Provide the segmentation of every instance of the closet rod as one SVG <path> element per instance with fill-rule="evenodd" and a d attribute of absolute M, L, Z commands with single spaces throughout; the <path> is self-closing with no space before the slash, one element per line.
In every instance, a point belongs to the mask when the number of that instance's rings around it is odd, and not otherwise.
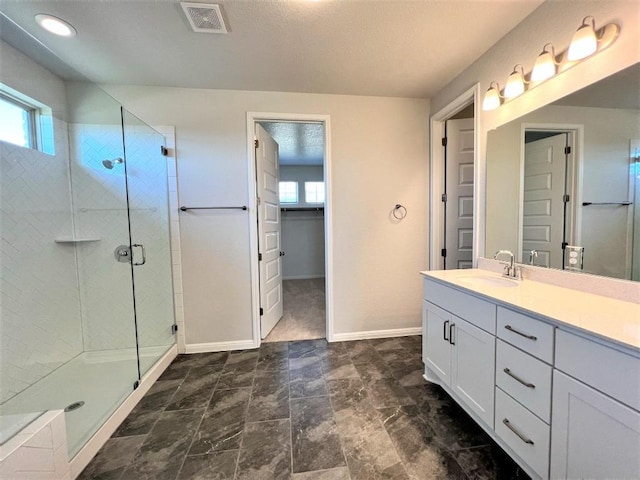
<path fill-rule="evenodd" d="M 210 207 L 190 207 L 182 206 L 179 208 L 181 211 L 196 210 L 208 210 L 229 209 L 235 209 L 242 210 L 246 211 L 249 208 L 246 206 L 232 206 Z"/>
<path fill-rule="evenodd" d="M 283 212 L 307 211 L 324 211 L 324 207 L 308 207 L 294 208 L 290 208 L 282 207 L 281 210 Z"/>
<path fill-rule="evenodd" d="M 613 205 L 628 206 L 633 204 L 633 202 L 628 201 L 624 201 L 622 202 L 583 202 L 581 206 L 599 205 Z"/>

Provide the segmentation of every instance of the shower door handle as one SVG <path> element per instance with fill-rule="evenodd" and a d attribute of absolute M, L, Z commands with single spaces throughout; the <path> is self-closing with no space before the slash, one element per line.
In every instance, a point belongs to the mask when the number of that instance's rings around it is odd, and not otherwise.
<path fill-rule="evenodd" d="M 133 265 L 136 266 L 140 266 L 145 264 L 146 262 L 146 253 L 144 245 L 140 244 L 132 244 L 132 250 L 134 246 L 135 247 L 140 247 L 142 255 L 142 261 L 140 262 L 134 262 Z"/>

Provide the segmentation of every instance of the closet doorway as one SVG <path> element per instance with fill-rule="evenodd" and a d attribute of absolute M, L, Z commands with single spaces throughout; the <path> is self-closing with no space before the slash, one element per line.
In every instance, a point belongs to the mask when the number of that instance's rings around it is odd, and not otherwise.
<path fill-rule="evenodd" d="M 260 144 L 265 135 L 277 144 L 278 158 L 277 178 L 278 192 L 277 219 L 270 219 L 262 211 L 265 204 L 263 198 L 257 201 L 258 284 L 260 309 L 259 337 L 262 342 L 294 341 L 324 338 L 328 337 L 327 292 L 327 211 L 328 197 L 326 159 L 326 122 L 303 119 L 266 119 L 256 118 L 253 122 L 253 129 Z M 263 233 L 268 222 L 279 225 L 279 242 L 276 268 L 273 258 L 266 265 L 265 258 L 267 237 Z M 261 184 L 260 147 L 256 146 L 256 185 L 257 197 L 261 198 Z M 272 301 L 281 300 L 281 318 L 269 318 L 274 316 L 268 306 Z M 279 293 L 272 284 L 275 270 L 282 279 Z M 274 298 L 279 294 L 281 299 Z"/>

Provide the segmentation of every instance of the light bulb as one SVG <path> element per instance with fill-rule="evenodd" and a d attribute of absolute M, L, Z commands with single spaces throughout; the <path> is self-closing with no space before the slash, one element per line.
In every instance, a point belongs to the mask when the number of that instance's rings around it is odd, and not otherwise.
<path fill-rule="evenodd" d="M 483 102 L 483 110 L 487 111 L 496 109 L 500 106 L 501 102 L 499 90 L 499 86 L 496 82 L 492 82 L 490 86 L 485 95 Z"/>
<path fill-rule="evenodd" d="M 513 98 L 518 96 L 525 91 L 525 83 L 524 76 L 521 65 L 516 65 L 513 71 L 508 78 L 507 82 L 505 86 L 504 94 L 505 98 Z M 518 71 L 518 67 L 520 67 L 521 71 Z"/>
<path fill-rule="evenodd" d="M 74 27 L 67 22 L 59 18 L 46 14 L 37 14 L 35 17 L 36 22 L 45 30 L 56 35 L 66 37 L 73 37 L 77 33 Z"/>
<path fill-rule="evenodd" d="M 568 58 L 571 62 L 585 58 L 594 53 L 597 49 L 597 39 L 595 31 L 595 19 L 589 16 L 584 18 L 581 26 L 574 34 L 568 50 Z M 591 24 L 587 23 L 591 18 Z"/>
<path fill-rule="evenodd" d="M 531 81 L 538 82 L 546 80 L 552 77 L 556 74 L 556 66 L 555 53 L 552 44 L 547 44 L 537 59 L 531 74 Z M 551 51 L 547 51 L 547 46 L 550 46 Z"/>

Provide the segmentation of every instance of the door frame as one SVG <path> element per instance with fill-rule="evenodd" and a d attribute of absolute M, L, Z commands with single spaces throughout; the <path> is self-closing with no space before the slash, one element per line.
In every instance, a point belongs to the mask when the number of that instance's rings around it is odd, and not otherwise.
<path fill-rule="evenodd" d="M 262 121 L 277 122 L 295 122 L 322 123 L 324 127 L 324 163 L 323 168 L 325 195 L 324 216 L 325 264 L 326 338 L 329 342 L 333 341 L 333 322 L 334 318 L 333 297 L 333 224 L 331 186 L 331 138 L 330 115 L 320 114 L 257 112 L 247 112 L 247 145 L 248 187 L 249 197 L 248 201 L 249 219 L 250 254 L 251 298 L 253 347 L 257 348 L 261 345 L 260 320 L 259 270 L 258 257 L 258 222 L 256 173 L 254 140 L 255 136 L 255 124 Z"/>
<path fill-rule="evenodd" d="M 480 218 L 485 209 L 485 185 L 483 181 L 486 176 L 486 162 L 480 155 L 481 150 L 484 146 L 484 140 L 480 134 L 480 102 L 481 98 L 480 83 L 476 83 L 432 116 L 430 122 L 430 150 L 429 199 L 429 270 L 442 269 L 441 255 L 443 232 L 443 218 L 441 197 L 444 192 L 444 171 L 443 167 L 444 159 L 444 149 L 441 144 L 440 139 L 444 137 L 446 121 L 470 104 L 474 103 L 474 206 L 472 259 L 474 268 L 477 267 L 478 252 L 484 252 L 485 240 L 485 223 Z"/>
<path fill-rule="evenodd" d="M 574 174 L 573 183 L 571 187 L 571 198 L 575 200 L 571 204 L 572 216 L 571 224 L 568 229 L 575 245 L 580 245 L 582 241 L 581 234 L 582 209 L 578 207 L 582 204 L 584 134 L 584 126 L 579 124 L 551 123 L 521 123 L 520 150 L 520 161 L 519 190 L 518 223 L 517 242 L 518 250 L 515 254 L 517 262 L 524 263 L 522 256 L 523 230 L 524 184 L 525 150 L 525 131 L 557 131 L 569 134 L 573 148 Z"/>

